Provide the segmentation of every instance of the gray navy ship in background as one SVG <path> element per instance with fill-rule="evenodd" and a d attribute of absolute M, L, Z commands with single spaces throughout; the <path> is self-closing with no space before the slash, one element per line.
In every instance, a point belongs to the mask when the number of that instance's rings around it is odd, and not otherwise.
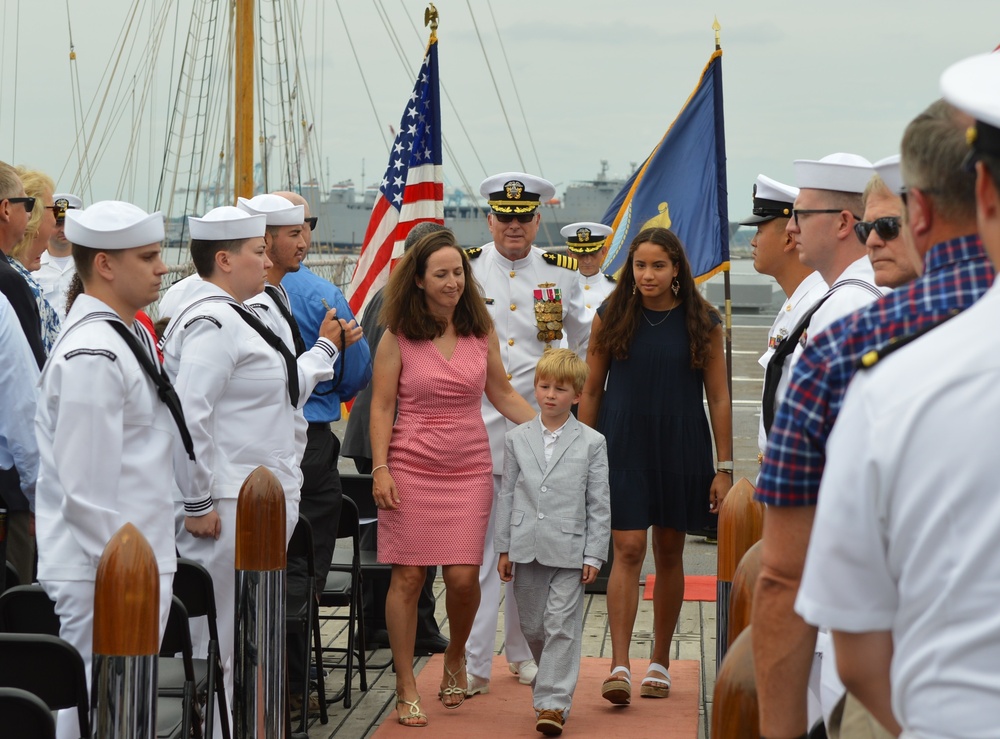
<path fill-rule="evenodd" d="M 376 186 L 369 187 L 360 195 L 351 180 L 333 186 L 323 194 L 317 185 L 304 184 L 300 193 L 309 201 L 311 214 L 319 218 L 313 238 L 313 250 L 323 253 L 351 253 L 360 250 L 378 191 Z M 543 205 L 541 226 L 535 243 L 544 249 L 565 246 L 559 230 L 565 225 L 580 221 L 599 221 L 624 183 L 625 179 L 607 178 L 607 160 L 601 160 L 602 170 L 593 180 L 573 182 L 566 186 L 562 200 L 557 198 Z M 492 241 L 485 218 L 489 209 L 456 188 L 446 192 L 444 211 L 445 225 L 454 232 L 459 244 L 468 247 L 481 245 Z"/>

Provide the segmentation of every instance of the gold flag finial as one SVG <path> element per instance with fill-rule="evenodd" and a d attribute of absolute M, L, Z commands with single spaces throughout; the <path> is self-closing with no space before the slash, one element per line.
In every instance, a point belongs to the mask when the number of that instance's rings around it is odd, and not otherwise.
<path fill-rule="evenodd" d="M 715 16 L 713 21 L 712 27 L 715 33 L 715 42 L 716 50 L 721 50 L 721 45 L 720 36 L 721 26 L 718 21 L 717 16 Z"/>
<path fill-rule="evenodd" d="M 425 9 L 424 22 L 425 27 L 429 26 L 431 30 L 431 41 L 436 41 L 436 31 L 438 27 L 438 23 L 439 15 L 437 10 L 433 3 L 429 3 L 427 8 Z"/>

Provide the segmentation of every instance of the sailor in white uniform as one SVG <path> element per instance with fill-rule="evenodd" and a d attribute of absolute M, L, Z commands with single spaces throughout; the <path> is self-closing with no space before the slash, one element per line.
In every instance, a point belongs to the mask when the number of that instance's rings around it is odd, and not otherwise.
<path fill-rule="evenodd" d="M 584 321 L 590 326 L 598 308 L 611 293 L 617 284 L 615 275 L 603 273 L 601 268 L 607 253 L 607 241 L 613 231 L 610 227 L 597 222 L 578 222 L 567 225 L 560 230 L 561 235 L 566 238 L 566 244 L 569 254 L 578 261 L 578 272 L 582 290 L 585 310 Z M 589 336 L 589 332 L 585 341 L 577 350 L 578 355 L 585 360 Z"/>
<path fill-rule="evenodd" d="M 522 173 L 510 172 L 488 177 L 479 189 L 492 208 L 487 220 L 494 241 L 481 247 L 467 250 L 476 280 L 481 288 L 494 323 L 507 376 L 515 390 L 536 407 L 533 382 L 536 363 L 546 348 L 568 347 L 575 350 L 590 337 L 575 260 L 564 255 L 548 253 L 532 245 L 540 223 L 539 205 L 553 198 L 556 189 L 545 179 Z M 484 544 L 484 558 L 480 575 L 481 601 L 467 646 L 469 695 L 488 692 L 499 612 L 500 581 L 497 569 L 498 556 L 493 550 L 493 517 L 492 513 Z M 505 651 L 511 668 L 523 684 L 529 684 L 537 669 L 520 629 L 512 587 L 505 594 Z M 495 496 L 499 494 L 503 463 L 504 435 L 513 427 L 484 396 L 482 411 L 493 455 Z"/>
<path fill-rule="evenodd" d="M 160 257 L 160 243 L 164 237 L 164 222 L 161 213 L 148 214 L 129 203 L 107 201 L 67 213 L 66 231 L 86 293 L 75 301 L 41 376 L 36 425 L 41 464 L 36 491 L 36 520 L 39 582 L 54 602 L 61 622 L 60 635 L 80 651 L 90 683 L 92 656 L 93 608 L 96 568 L 108 540 L 128 521 L 138 528 L 153 548 L 160 574 L 160 635 L 165 628 L 176 562 L 173 517 L 174 456 L 175 438 L 188 436 L 178 403 L 172 412 L 158 395 L 158 388 L 170 388 L 160 368 L 150 335 L 134 318 L 136 312 L 156 299 L 166 267 Z M 75 709 L 60 711 L 57 734 L 63 738 L 80 736 Z M 185 470 L 193 462 L 183 450 L 175 457 Z"/>
<path fill-rule="evenodd" d="M 300 451 L 295 443 L 296 408 L 312 390 L 312 384 L 301 385 L 297 361 L 278 336 L 243 303 L 263 289 L 265 270 L 271 265 L 265 252 L 266 217 L 227 206 L 212 210 L 203 218 L 189 218 L 192 258 L 202 280 L 193 282 L 187 302 L 172 319 L 163 338 L 164 363 L 187 412 L 198 463 L 178 477 L 183 509 L 183 525 L 178 527 L 177 547 L 181 554 L 202 563 L 212 575 L 216 594 L 221 657 L 224 665 L 227 693 L 232 697 L 231 659 L 234 640 L 234 574 L 236 506 L 240 488 L 246 477 L 260 464 L 270 469 L 281 483 L 286 499 L 286 544 L 297 522 L 301 482 Z M 313 381 L 331 379 L 338 351 L 330 339 L 322 337 L 302 358 L 314 366 Z"/>
<path fill-rule="evenodd" d="M 752 239 L 754 269 L 759 273 L 773 277 L 786 297 L 768 332 L 767 348 L 757 362 L 766 370 L 775 351 L 815 302 L 827 292 L 828 288 L 820 273 L 800 262 L 793 238 L 785 230 L 800 189 L 759 174 L 753 187 L 753 206 L 752 215 L 740 221 L 740 225 L 755 227 L 756 233 Z M 792 367 L 792 356 L 774 374 L 773 389 L 765 384 L 764 396 L 771 405 L 771 413 L 775 413 L 787 389 Z M 758 463 L 762 460 L 766 448 L 767 430 L 765 426 L 765 415 L 762 411 L 759 418 L 758 441 Z"/>
<path fill-rule="evenodd" d="M 66 316 L 66 302 L 69 286 L 76 271 L 71 251 L 71 244 L 65 236 L 65 216 L 68 210 L 83 210 L 83 201 L 78 196 L 68 193 L 56 193 L 53 197 L 56 220 L 56 231 L 50 238 L 46 249 L 41 256 L 41 266 L 33 276 L 42 289 L 44 297 L 59 315 L 60 321 L 64 321 Z"/>
<path fill-rule="evenodd" d="M 307 351 L 292 312 L 290 300 L 281 282 L 285 274 L 299 270 L 306 251 L 304 205 L 296 205 L 279 194 L 262 194 L 251 199 L 239 198 L 237 207 L 247 213 L 266 216 L 267 222 L 265 237 L 267 255 L 270 262 L 263 290 L 246 303 L 279 338 L 297 359 L 301 397 L 297 404 L 296 421 L 296 441 L 300 463 L 307 445 L 308 425 L 302 409 L 317 384 L 331 378 L 324 375 L 328 368 L 325 362 L 318 364 L 314 361 L 315 349 Z M 328 316 L 320 326 L 319 336 L 335 342 L 338 350 L 342 351 L 360 339 L 363 333 L 354 320 L 349 323 L 336 318 L 336 310 L 328 311 Z"/>

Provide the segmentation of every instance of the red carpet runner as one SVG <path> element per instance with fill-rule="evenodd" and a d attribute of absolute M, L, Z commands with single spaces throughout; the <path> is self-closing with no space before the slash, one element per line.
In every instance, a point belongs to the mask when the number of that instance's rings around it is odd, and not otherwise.
<path fill-rule="evenodd" d="M 717 598 L 717 577 L 710 575 L 687 575 L 685 579 L 684 601 L 696 601 L 715 602 Z M 643 592 L 643 600 L 652 600 L 655 580 L 655 575 L 651 574 L 646 576 Z"/>
<path fill-rule="evenodd" d="M 672 685 L 670 696 L 665 699 L 643 699 L 639 697 L 639 685 L 649 661 L 632 660 L 633 682 L 633 702 L 627 707 L 616 707 L 601 698 L 600 685 L 611 669 L 610 659 L 584 657 L 570 717 L 563 735 L 569 737 L 611 739 L 619 737 L 623 739 L 694 739 L 698 735 L 700 667 L 697 661 L 673 661 L 670 666 Z M 501 656 L 494 657 L 491 693 L 470 698 L 457 710 L 446 710 L 437 699 L 443 669 L 442 655 L 435 655 L 417 676 L 418 691 L 422 697 L 422 706 L 429 719 L 428 726 L 420 731 L 397 724 L 393 711 L 373 735 L 379 739 L 398 737 L 413 739 L 433 738 L 514 737 L 537 738 L 530 687 L 521 685 L 508 671 L 506 659 Z"/>

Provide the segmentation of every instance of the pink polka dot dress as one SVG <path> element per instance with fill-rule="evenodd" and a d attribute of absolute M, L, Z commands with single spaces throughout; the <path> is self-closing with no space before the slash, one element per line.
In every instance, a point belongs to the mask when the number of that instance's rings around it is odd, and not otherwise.
<path fill-rule="evenodd" d="M 406 565 L 482 564 L 484 539 L 493 498 L 492 460 L 487 433 L 481 416 L 481 403 L 485 387 L 488 337 L 460 336 L 451 359 L 447 361 L 431 340 L 412 341 L 397 335 L 402 360 L 398 394 L 398 413 L 390 442 L 387 461 L 402 502 L 396 510 L 378 510 L 378 556 L 379 562 Z"/>

